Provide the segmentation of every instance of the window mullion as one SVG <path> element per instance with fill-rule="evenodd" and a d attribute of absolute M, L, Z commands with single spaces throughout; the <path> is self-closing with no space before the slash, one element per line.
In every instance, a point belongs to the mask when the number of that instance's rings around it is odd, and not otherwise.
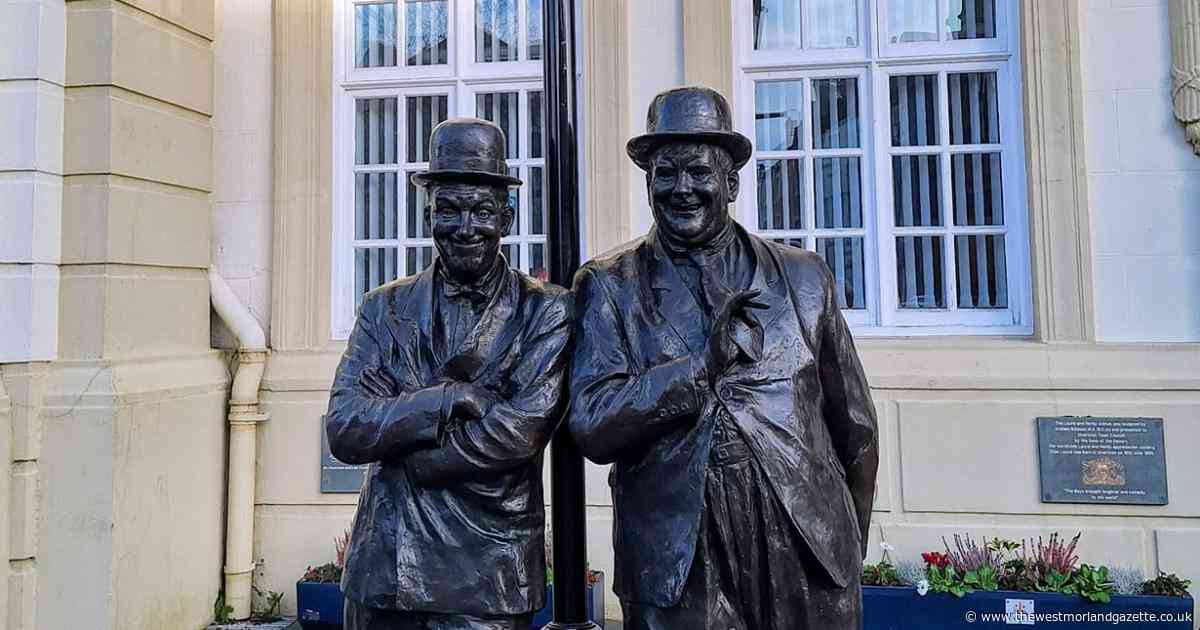
<path fill-rule="evenodd" d="M 957 262 L 954 254 L 956 246 L 954 229 L 953 202 L 953 183 L 951 179 L 952 170 L 950 149 L 952 145 L 949 114 L 948 72 L 944 70 L 938 72 L 938 94 L 939 144 L 941 148 L 939 164 L 939 174 L 941 191 L 939 212 L 942 219 L 943 248 L 943 289 L 945 296 L 946 311 L 953 312 L 958 310 L 958 276 Z"/>
<path fill-rule="evenodd" d="M 878 297 L 879 321 L 881 326 L 890 326 L 895 324 L 898 303 L 896 278 L 898 266 L 895 249 L 893 182 L 891 151 L 890 115 L 886 117 L 881 115 L 874 118 L 872 127 L 875 131 L 875 144 L 873 148 L 876 163 L 874 175 L 876 184 L 876 225 Z M 889 74 L 881 70 L 879 64 L 873 63 L 873 102 L 877 112 L 890 112 Z"/>
<path fill-rule="evenodd" d="M 805 77 L 802 83 L 802 89 L 800 106 L 802 119 L 802 129 L 801 176 L 804 180 L 803 192 L 804 196 L 803 209 L 804 215 L 803 224 L 805 239 L 805 247 L 812 251 L 816 251 L 815 235 L 816 231 L 815 212 L 815 169 L 813 137 L 818 123 L 812 115 L 812 77 Z M 800 12 L 801 25 L 807 23 L 803 16 L 803 8 Z M 802 45 L 805 40 L 802 36 Z"/>

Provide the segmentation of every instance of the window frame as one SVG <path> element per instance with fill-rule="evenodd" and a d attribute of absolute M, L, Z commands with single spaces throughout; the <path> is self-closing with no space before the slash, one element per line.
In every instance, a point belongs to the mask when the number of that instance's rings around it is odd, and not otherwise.
<path fill-rule="evenodd" d="M 405 105 L 406 97 L 434 94 L 447 94 L 447 117 L 475 116 L 475 93 L 519 91 L 521 129 L 528 135 L 528 91 L 540 91 L 542 84 L 542 62 L 523 59 L 515 62 L 474 62 L 474 37 L 459 37 L 458 33 L 472 33 L 475 0 L 447 0 L 448 63 L 443 66 L 404 66 L 399 48 L 395 67 L 354 68 L 354 6 L 360 4 L 380 4 L 383 0 L 334 0 L 341 5 L 333 10 L 333 74 L 331 104 L 333 117 L 331 145 L 333 150 L 331 203 L 333 207 L 330 319 L 333 340 L 347 340 L 356 318 L 355 271 L 355 250 L 362 245 L 399 247 L 432 245 L 432 238 L 406 238 L 407 173 L 428 169 L 428 162 L 408 163 L 398 152 L 396 165 L 355 165 L 355 99 L 391 96 L 398 99 L 397 143 L 407 143 Z M 354 175 L 359 171 L 381 171 L 400 173 L 397 179 L 396 222 L 397 238 L 361 241 L 355 239 Z M 501 244 L 514 244 L 522 249 L 521 269 L 528 268 L 530 243 L 546 242 L 546 234 L 531 236 L 528 231 L 529 218 L 522 212 L 514 219 L 522 222 L 520 234 L 504 238 Z M 524 17 L 530 0 L 520 0 L 521 56 L 528 55 Z M 545 149 L 542 157 L 513 160 L 510 166 L 526 168 L 540 164 L 544 169 Z M 403 0 L 397 0 L 397 41 L 404 42 Z M 518 188 L 520 208 L 529 209 L 529 181 Z M 397 277 L 404 277 L 405 259 L 397 252 Z M 519 146 L 526 147 L 530 139 L 523 137 Z M 459 10 L 470 5 L 471 11 Z"/>
<path fill-rule="evenodd" d="M 814 78 L 864 76 L 859 85 L 860 133 L 863 154 L 862 193 L 864 236 L 864 285 L 868 288 L 867 311 L 842 311 L 857 336 L 886 337 L 943 335 L 1028 336 L 1034 333 L 1030 255 L 1029 207 L 1023 113 L 1020 105 L 1023 93 L 1020 61 L 1018 3 L 996 0 L 998 42 L 976 45 L 977 40 L 952 40 L 899 46 L 885 44 L 886 11 L 891 0 L 863 0 L 860 4 L 860 46 L 861 56 L 785 51 L 756 51 L 752 49 L 752 0 L 731 0 L 734 42 L 733 85 L 736 129 L 754 139 L 755 82 L 793 77 L 808 77 L 803 95 L 805 147 L 812 147 L 812 124 L 808 81 Z M 949 109 L 945 89 L 945 74 L 997 69 L 1002 178 L 1008 307 L 1004 309 L 898 309 L 892 190 L 889 76 L 910 71 L 939 75 L 939 153 L 962 153 L 975 145 L 951 145 L 947 136 Z M 953 225 L 949 160 L 942 160 L 940 183 L 944 223 L 930 231 L 943 235 L 943 279 L 948 307 L 957 297 L 956 268 L 953 255 L 954 235 L 980 231 L 994 234 L 999 228 L 961 229 Z M 757 234 L 757 152 L 742 170 L 737 215 L 746 227 Z M 812 167 L 804 168 L 805 218 L 811 216 L 813 190 Z M 939 32 L 945 32 L 944 20 L 939 20 Z M 812 233 L 815 226 L 809 223 L 804 231 Z M 813 252 L 811 236 L 805 242 Z"/>
<path fill-rule="evenodd" d="M 804 238 L 808 250 L 815 251 L 816 239 L 844 235 L 863 238 L 864 258 L 863 263 L 866 309 L 843 309 L 844 316 L 850 325 L 869 326 L 877 318 L 879 288 L 877 275 L 869 272 L 878 266 L 878 249 L 874 242 L 876 217 L 868 202 L 875 198 L 871 188 L 876 183 L 866 175 L 874 171 L 874 155 L 871 150 L 874 127 L 868 124 L 859 126 L 859 149 L 814 149 L 811 109 L 811 85 L 813 80 L 837 78 L 854 78 L 858 81 L 860 121 L 873 121 L 874 103 L 865 97 L 867 76 L 865 65 L 857 64 L 852 66 L 807 68 L 803 69 L 776 69 L 755 73 L 755 79 L 748 82 L 747 106 L 735 110 L 734 115 L 744 133 L 753 140 L 755 135 L 754 83 L 758 81 L 779 81 L 802 80 L 803 87 L 800 102 L 805 108 L 802 133 L 802 148 L 796 151 L 760 151 L 756 148 L 740 177 L 739 198 L 735 206 L 737 218 L 742 225 L 763 238 Z M 815 218 L 815 159 L 835 156 L 859 156 L 861 161 L 860 174 L 860 194 L 863 228 L 817 228 Z M 805 227 L 799 230 L 762 230 L 757 227 L 758 206 L 756 161 L 760 159 L 800 159 L 804 191 L 803 210 Z"/>

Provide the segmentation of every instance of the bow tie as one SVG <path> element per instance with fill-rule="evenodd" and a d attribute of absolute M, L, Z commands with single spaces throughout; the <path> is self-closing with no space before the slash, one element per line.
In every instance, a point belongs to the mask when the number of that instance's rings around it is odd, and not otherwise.
<path fill-rule="evenodd" d="M 473 286 L 461 285 L 456 285 L 448 281 L 443 283 L 443 295 L 449 299 L 456 300 L 467 300 L 474 304 L 486 301 L 488 297 L 482 288 Z"/>

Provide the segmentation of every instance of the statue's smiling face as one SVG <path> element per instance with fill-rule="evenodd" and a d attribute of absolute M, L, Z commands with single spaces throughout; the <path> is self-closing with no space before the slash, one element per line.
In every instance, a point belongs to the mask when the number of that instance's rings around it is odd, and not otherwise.
<path fill-rule="evenodd" d="M 508 191 L 502 186 L 454 183 L 450 184 L 435 184 L 429 191 L 430 201 L 427 220 L 439 255 L 448 272 L 459 282 L 471 283 L 479 280 L 489 271 L 497 258 L 501 238 L 508 235 L 513 219 L 513 210 L 508 204 Z"/>
<path fill-rule="evenodd" d="M 724 149 L 706 143 L 676 143 L 665 145 L 655 153 L 647 175 L 648 190 L 656 223 L 672 240 L 681 244 L 703 244 L 721 232 L 729 220 L 728 204 L 736 199 L 738 188 L 738 174 L 732 167 L 732 159 Z"/>

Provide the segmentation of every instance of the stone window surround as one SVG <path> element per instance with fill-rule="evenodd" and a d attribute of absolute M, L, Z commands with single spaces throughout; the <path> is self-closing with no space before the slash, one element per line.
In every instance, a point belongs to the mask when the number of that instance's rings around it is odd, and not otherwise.
<path fill-rule="evenodd" d="M 1079 23 L 1081 8 L 1072 0 L 1020 0 L 1021 64 L 1025 75 L 1023 105 L 1035 330 L 1032 338 L 865 339 L 859 343 L 874 386 L 883 389 L 1189 389 L 1198 368 L 1188 358 L 1195 348 L 1189 344 L 1095 344 L 1089 213 L 1086 195 Z M 275 51 L 275 217 L 271 346 L 275 350 L 265 384 L 269 389 L 319 391 L 327 388 L 344 343 L 332 339 L 330 318 L 332 243 L 332 36 L 332 0 L 294 0 L 274 5 Z M 627 85 L 631 65 L 625 50 L 627 0 L 581 0 L 583 49 L 579 62 L 587 77 L 580 100 L 589 121 L 583 142 L 589 182 L 586 192 L 588 255 L 600 253 L 631 237 L 629 217 L 619 212 L 602 212 L 629 197 L 629 172 L 624 167 L 624 139 L 630 134 L 625 90 L 611 90 L 612 85 Z M 727 0 L 683 0 L 684 81 L 711 85 L 730 95 L 734 76 L 731 3 Z"/>

